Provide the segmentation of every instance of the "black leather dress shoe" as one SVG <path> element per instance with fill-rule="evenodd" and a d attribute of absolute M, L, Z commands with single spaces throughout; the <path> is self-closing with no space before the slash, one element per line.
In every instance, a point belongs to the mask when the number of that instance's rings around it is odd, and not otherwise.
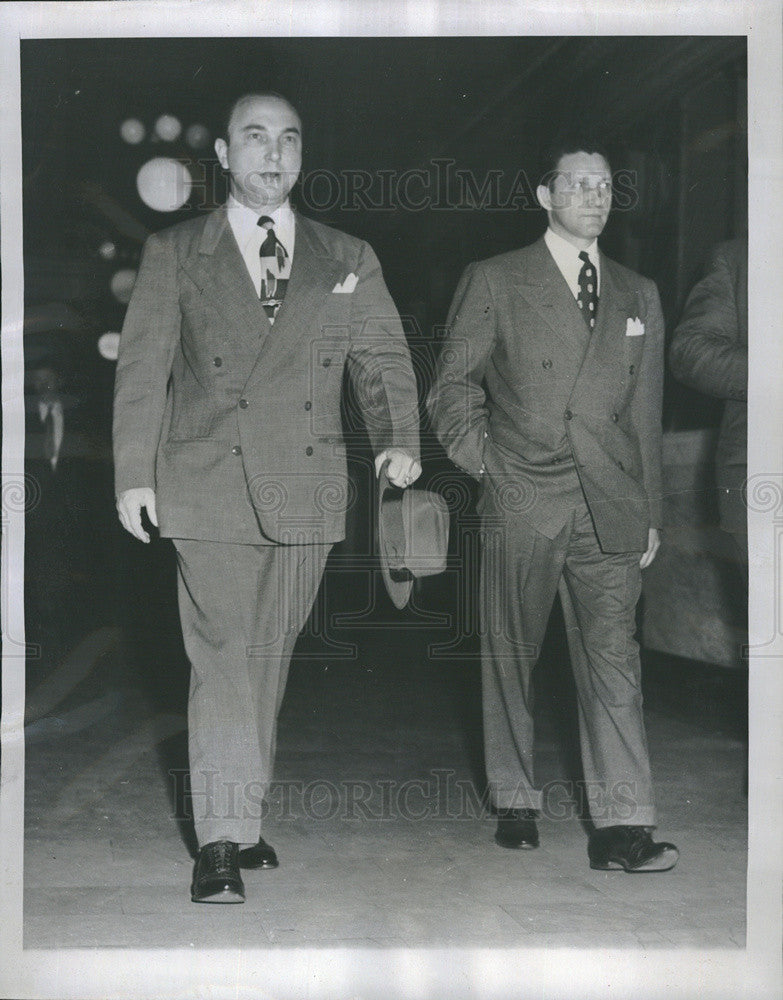
<path fill-rule="evenodd" d="M 214 903 L 243 903 L 245 898 L 244 887 L 240 874 L 238 860 L 238 845 L 232 841 L 222 840 L 207 844 L 201 848 L 196 861 L 191 889 L 193 902 Z"/>
<path fill-rule="evenodd" d="M 529 809 L 503 809 L 497 811 L 498 819 L 495 841 L 499 846 L 510 849 L 533 849 L 539 847 L 539 836 L 536 822 L 537 814 L 535 810 Z"/>
<path fill-rule="evenodd" d="M 651 872 L 666 871 L 673 868 L 677 862 L 679 853 L 675 845 L 665 842 L 655 843 L 647 828 L 642 826 L 614 826 L 593 831 L 588 844 L 588 854 L 591 868 L 598 870 L 623 870 L 627 872 Z"/>
<path fill-rule="evenodd" d="M 260 837 L 257 844 L 239 851 L 238 859 L 240 868 L 249 869 L 270 869 L 277 868 L 279 864 L 275 850 Z"/>

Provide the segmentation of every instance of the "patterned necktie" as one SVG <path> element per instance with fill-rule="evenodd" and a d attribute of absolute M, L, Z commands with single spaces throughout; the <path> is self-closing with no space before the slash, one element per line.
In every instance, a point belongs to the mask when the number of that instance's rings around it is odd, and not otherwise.
<path fill-rule="evenodd" d="M 590 332 L 595 328 L 598 302 L 597 285 L 597 276 L 595 268 L 586 251 L 580 251 L 579 257 L 583 262 L 578 278 L 578 289 L 577 303 L 581 311 Z"/>
<path fill-rule="evenodd" d="M 259 250 L 261 273 L 260 299 L 270 323 L 274 323 L 275 318 L 285 296 L 288 280 L 279 277 L 279 273 L 283 268 L 288 255 L 287 251 L 274 232 L 274 220 L 268 216 L 261 216 L 256 224 L 266 230 L 266 235 Z"/>

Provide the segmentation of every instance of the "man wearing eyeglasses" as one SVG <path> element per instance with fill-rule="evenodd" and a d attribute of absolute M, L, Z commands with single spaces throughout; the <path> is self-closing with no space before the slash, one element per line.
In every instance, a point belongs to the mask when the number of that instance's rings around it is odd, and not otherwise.
<path fill-rule="evenodd" d="M 612 174 L 601 146 L 577 136 L 548 149 L 536 194 L 549 219 L 546 233 L 531 246 L 467 266 L 454 297 L 436 379 L 429 402 L 435 432 L 452 460 L 480 482 L 479 509 L 482 519 L 481 618 L 485 758 L 490 792 L 498 817 L 496 843 L 504 848 L 531 849 L 539 846 L 538 816 L 566 814 L 561 783 L 556 801 L 534 784 L 533 673 L 556 593 L 560 593 L 577 696 L 585 800 L 594 826 L 587 847 L 591 868 L 640 872 L 669 870 L 677 863 L 677 847 L 651 839 L 656 819 L 642 708 L 639 648 L 635 638 L 635 611 L 641 590 L 641 571 L 656 558 L 661 522 L 661 413 L 664 324 L 656 285 L 605 256 L 597 245 L 612 206 Z"/>

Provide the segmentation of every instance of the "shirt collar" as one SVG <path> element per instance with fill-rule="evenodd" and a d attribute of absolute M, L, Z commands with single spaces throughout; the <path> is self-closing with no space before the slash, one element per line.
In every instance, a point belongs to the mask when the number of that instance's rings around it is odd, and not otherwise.
<path fill-rule="evenodd" d="M 229 194 L 227 205 L 227 212 L 232 225 L 236 227 L 244 234 L 248 235 L 254 231 L 261 216 L 267 215 L 273 219 L 275 231 L 279 238 L 282 231 L 290 232 L 294 229 L 295 219 L 293 211 L 288 200 L 271 212 L 258 211 L 243 204 L 236 199 L 233 194 Z"/>
<path fill-rule="evenodd" d="M 546 231 L 544 238 L 549 249 L 556 261 L 579 262 L 579 256 L 580 250 L 550 227 Z M 599 261 L 599 252 L 596 238 L 586 249 L 591 261 L 598 267 Z"/>

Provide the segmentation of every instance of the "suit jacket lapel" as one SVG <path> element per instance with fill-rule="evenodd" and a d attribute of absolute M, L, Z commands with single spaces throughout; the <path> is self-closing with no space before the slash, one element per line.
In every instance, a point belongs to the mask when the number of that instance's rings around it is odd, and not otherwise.
<path fill-rule="evenodd" d="M 295 245 L 290 276 L 285 296 L 270 333 L 261 344 L 258 357 L 248 380 L 249 384 L 263 373 L 267 372 L 274 363 L 293 349 L 300 339 L 317 331 L 314 322 L 322 306 L 336 284 L 345 278 L 345 265 L 328 251 L 321 242 L 307 219 L 297 213 Z"/>
<path fill-rule="evenodd" d="M 622 347 L 628 318 L 638 315 L 635 292 L 625 289 L 614 261 L 601 254 L 600 262 L 601 266 L 598 309 L 595 327 L 591 335 L 589 354 L 596 355 L 603 361 L 610 360 Z"/>
<path fill-rule="evenodd" d="M 639 315 L 635 293 L 624 286 L 618 268 L 612 260 L 601 254 L 598 311 L 596 321 L 572 392 L 571 401 L 578 400 L 581 392 L 585 392 L 590 400 L 594 400 L 596 387 L 601 385 L 624 356 L 624 342 L 628 317 Z"/>
<path fill-rule="evenodd" d="M 270 332 L 270 324 L 261 304 L 228 220 L 226 209 L 222 206 L 210 214 L 206 221 L 198 249 L 198 256 L 192 269 L 184 268 L 214 307 L 220 310 L 229 322 L 230 328 L 262 342 Z"/>
<path fill-rule="evenodd" d="M 590 336 L 586 324 L 567 283 L 551 255 L 542 236 L 538 241 L 531 246 L 525 262 L 525 269 L 517 272 L 517 290 L 540 315 L 556 336 L 571 350 L 584 351 Z"/>

